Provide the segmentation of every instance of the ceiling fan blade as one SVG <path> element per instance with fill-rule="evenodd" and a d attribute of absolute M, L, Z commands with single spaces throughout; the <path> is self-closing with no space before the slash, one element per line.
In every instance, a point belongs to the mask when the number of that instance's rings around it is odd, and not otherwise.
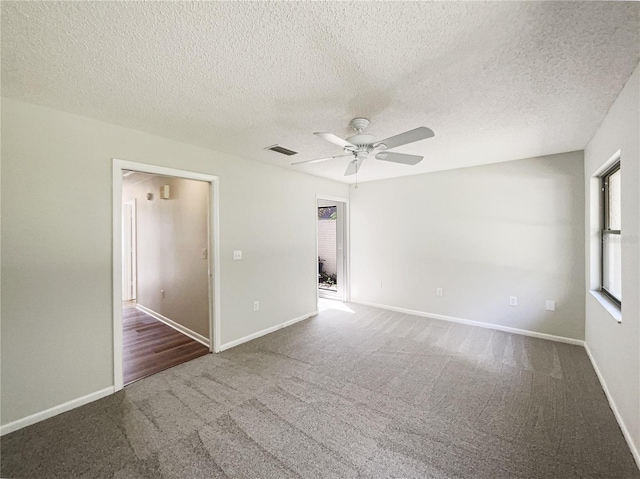
<path fill-rule="evenodd" d="M 349 164 L 345 172 L 345 176 L 347 176 L 352 175 L 357 173 L 361 165 L 363 160 L 361 159 L 353 159 Z"/>
<path fill-rule="evenodd" d="M 396 135 L 376 143 L 376 146 L 384 145 L 386 150 L 410 143 L 433 137 L 434 136 L 434 132 L 428 128 L 424 127 L 418 127 L 418 128 Z"/>
<path fill-rule="evenodd" d="M 376 159 L 386 161 L 404 164 L 409 165 L 415 165 L 419 163 L 424 157 L 423 156 L 413 155 L 391 152 L 384 151 L 379 153 L 375 156 Z"/>
<path fill-rule="evenodd" d="M 314 134 L 319 137 L 325 140 L 344 148 L 356 148 L 356 146 L 349 142 L 331 133 L 315 132 Z"/>
<path fill-rule="evenodd" d="M 291 163 L 291 165 L 294 165 L 306 163 L 311 163 L 324 161 L 342 157 L 353 156 L 352 154 L 347 154 L 343 155 L 339 155 L 335 156 L 316 159 L 306 160 Z"/>

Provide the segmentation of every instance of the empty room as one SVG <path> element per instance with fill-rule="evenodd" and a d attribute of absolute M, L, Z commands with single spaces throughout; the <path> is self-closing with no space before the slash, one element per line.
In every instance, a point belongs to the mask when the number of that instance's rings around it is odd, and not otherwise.
<path fill-rule="evenodd" d="M 1 171 L 0 476 L 4 478 L 589 478 L 640 479 L 640 2 L 349 2 L 114 2 L 1 1 Z"/>

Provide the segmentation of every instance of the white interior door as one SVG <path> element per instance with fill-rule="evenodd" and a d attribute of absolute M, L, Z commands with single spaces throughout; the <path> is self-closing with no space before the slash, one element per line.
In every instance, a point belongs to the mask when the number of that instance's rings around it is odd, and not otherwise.
<path fill-rule="evenodd" d="M 122 208 L 122 287 L 123 285 L 122 297 L 123 301 L 129 301 L 136 300 L 136 263 L 136 205 L 135 200 L 123 203 Z"/>

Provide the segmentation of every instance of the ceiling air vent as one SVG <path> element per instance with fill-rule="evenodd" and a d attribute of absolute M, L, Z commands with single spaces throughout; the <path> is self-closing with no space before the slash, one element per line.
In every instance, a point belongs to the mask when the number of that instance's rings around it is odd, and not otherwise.
<path fill-rule="evenodd" d="M 272 145 L 274 146 L 267 147 L 264 149 L 272 151 L 285 155 L 290 156 L 298 154 L 299 153 L 277 145 Z"/>

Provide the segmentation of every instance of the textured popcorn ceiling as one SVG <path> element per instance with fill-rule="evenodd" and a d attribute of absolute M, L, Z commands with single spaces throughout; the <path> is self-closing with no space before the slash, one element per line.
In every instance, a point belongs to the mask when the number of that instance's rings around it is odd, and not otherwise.
<path fill-rule="evenodd" d="M 349 119 L 359 115 L 373 120 L 368 132 L 380 139 L 423 125 L 433 129 L 437 137 L 394 150 L 426 156 L 422 163 L 413 167 L 367 159 L 360 172 L 359 181 L 370 180 L 583 149 L 640 59 L 639 2 L 411 2 L 300 2 L 200 2 L 2 2 L 2 95 L 87 116 L 284 167 L 343 181 L 348 159 L 291 167 L 290 161 L 340 154 L 342 150 L 311 135 L 315 131 L 328 131 L 346 138 Z M 301 152 L 290 158 L 262 149 L 274 143 Z"/>

